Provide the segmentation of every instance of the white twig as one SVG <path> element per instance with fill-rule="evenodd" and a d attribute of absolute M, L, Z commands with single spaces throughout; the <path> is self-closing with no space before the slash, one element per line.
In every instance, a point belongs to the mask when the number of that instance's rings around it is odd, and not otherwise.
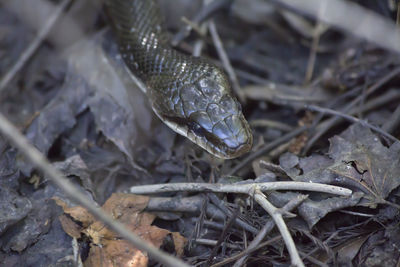
<path fill-rule="evenodd" d="M 244 256 L 237 260 L 233 266 L 234 267 L 243 266 L 245 262 L 251 251 L 257 247 L 269 232 L 273 229 L 275 224 L 274 224 L 273 220 L 269 219 L 256 236 L 249 244 L 245 250 L 249 252 L 244 255 Z M 279 209 L 284 213 L 290 212 L 292 210 L 302 203 L 302 202 L 308 198 L 308 195 L 301 195 L 299 194 L 298 196 L 294 198 L 284 205 L 285 206 Z"/>
<path fill-rule="evenodd" d="M 346 188 L 323 184 L 303 182 L 267 182 L 269 183 L 232 184 L 219 184 L 197 183 L 183 183 L 161 184 L 149 185 L 135 186 L 130 188 L 130 192 L 136 194 L 151 194 L 167 192 L 187 191 L 188 192 L 203 192 L 205 191 L 231 193 L 238 193 L 247 194 L 252 191 L 255 185 L 261 192 L 277 190 L 287 190 L 310 191 L 328 193 L 343 196 L 350 196 L 353 192 Z"/>
<path fill-rule="evenodd" d="M 298 252 L 293 240 L 287 227 L 283 219 L 281 211 L 274 206 L 269 202 L 264 194 L 257 188 L 255 191 L 254 197 L 255 201 L 263 207 L 267 211 L 274 221 L 278 228 L 281 234 L 286 246 L 291 258 L 291 262 L 292 266 L 303 267 L 305 266 L 301 259 Z"/>
<path fill-rule="evenodd" d="M 164 265 L 173 267 L 178 266 L 185 267 L 189 266 L 180 260 L 169 255 L 161 251 L 144 241 L 125 227 L 124 225 L 116 221 L 109 215 L 103 212 L 100 208 L 95 206 L 92 201 L 85 196 L 81 191 L 64 177 L 63 174 L 53 167 L 43 154 L 30 144 L 28 140 L 0 113 L 0 133 L 15 145 L 24 156 L 30 161 L 72 199 L 87 209 L 92 214 L 106 225 L 124 238 L 137 248 L 140 250 L 145 251 L 152 257 Z"/>

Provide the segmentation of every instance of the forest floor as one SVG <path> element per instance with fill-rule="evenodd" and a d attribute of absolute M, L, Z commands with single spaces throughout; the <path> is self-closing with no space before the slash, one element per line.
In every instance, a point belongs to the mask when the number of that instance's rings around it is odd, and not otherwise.
<path fill-rule="evenodd" d="M 169 129 L 153 113 L 146 98 L 123 66 L 100 1 L 0 0 L 0 112 L 19 130 L 10 135 L 5 134 L 4 121 L 0 118 L 0 266 L 142 266 L 183 264 L 208 266 L 400 266 L 400 105 L 400 32 L 396 23 L 397 1 L 216 0 L 207 5 L 193 0 L 159 1 L 173 45 L 183 53 L 205 56 L 226 70 L 253 133 L 253 149 L 248 153 L 232 161 L 217 159 Z M 152 246 L 154 250 L 138 249 L 126 240 L 122 232 L 114 233 L 75 197 L 54 183 L 54 179 L 67 179 L 75 189 Z M 64 175 L 55 177 L 26 157 L 27 145 L 17 149 L 13 137 L 19 132 L 51 162 L 43 168 L 56 169 Z M 157 254 L 160 249 L 173 257 L 172 264 Z"/>

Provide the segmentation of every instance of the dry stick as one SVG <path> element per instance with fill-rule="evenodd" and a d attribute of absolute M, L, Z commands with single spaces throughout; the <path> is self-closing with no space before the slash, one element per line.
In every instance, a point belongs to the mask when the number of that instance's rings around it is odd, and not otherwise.
<path fill-rule="evenodd" d="M 304 253 L 300 251 L 299 250 L 299 254 L 310 261 L 312 263 L 315 265 L 323 267 L 329 267 L 329 265 L 318 260 L 313 257 L 310 256 L 305 253 Z"/>
<path fill-rule="evenodd" d="M 396 21 L 396 25 L 399 26 L 400 24 L 400 3 L 397 3 L 397 12 Z"/>
<path fill-rule="evenodd" d="M 349 110 L 347 114 L 351 115 L 355 114 L 359 112 L 365 112 L 397 99 L 400 98 L 400 93 L 397 89 L 392 91 L 389 91 L 385 94 L 376 97 L 367 102 L 360 108 L 354 108 Z M 310 139 L 309 143 L 306 145 L 304 153 L 306 153 L 308 150 L 320 136 L 322 134 L 323 134 L 335 125 L 336 125 L 344 120 L 339 117 L 333 117 L 319 124 L 317 127 L 318 132 L 314 136 L 314 137 Z M 322 118 L 322 113 L 321 116 Z"/>
<path fill-rule="evenodd" d="M 346 188 L 324 184 L 303 182 L 294 182 L 288 181 L 286 182 L 277 182 L 257 183 L 241 184 L 243 183 L 229 184 L 189 183 L 176 183 L 162 184 L 148 185 L 134 186 L 130 188 L 130 193 L 137 194 L 153 194 L 169 192 L 204 192 L 227 193 L 232 193 L 249 194 L 255 186 L 261 191 L 288 190 L 308 191 L 328 193 L 343 196 L 349 196 L 353 193 L 351 190 Z"/>
<path fill-rule="evenodd" d="M 267 144 L 258 150 L 250 154 L 245 158 L 238 163 L 227 175 L 233 175 L 248 164 L 248 163 L 257 158 L 267 153 L 276 147 L 288 141 L 306 131 L 309 128 L 306 126 L 302 126 L 292 131 L 277 139 L 276 139 L 270 143 Z"/>
<path fill-rule="evenodd" d="M 213 247 L 217 245 L 218 241 L 214 240 L 207 239 L 201 238 L 197 238 L 192 241 L 198 244 L 210 246 L 214 246 Z M 223 243 L 223 245 L 229 248 L 234 249 L 240 249 L 240 246 L 238 245 L 233 244 L 229 243 Z"/>
<path fill-rule="evenodd" d="M 364 120 L 359 119 L 353 116 L 342 113 L 338 111 L 313 105 L 304 105 L 304 108 L 310 110 L 333 115 L 341 117 L 349 121 L 356 123 L 360 123 L 362 126 L 367 127 L 377 132 L 391 140 L 395 142 L 400 140 L 388 133 L 384 131 L 380 128 L 373 125 Z"/>
<path fill-rule="evenodd" d="M 356 105 L 364 98 L 362 97 L 366 97 L 374 92 L 378 89 L 383 85 L 392 79 L 400 74 L 400 67 L 397 67 L 379 80 L 366 90 L 365 95 L 363 96 L 361 95 L 356 98 L 347 105 L 341 110 L 341 112 L 346 113 Z M 339 118 L 332 118 L 326 123 L 324 128 L 323 129 L 319 129 L 317 133 L 311 138 L 303 150 L 305 151 L 305 154 L 317 140 L 332 127 L 341 119 Z"/>
<path fill-rule="evenodd" d="M 282 212 L 274 206 L 269 202 L 264 194 L 257 188 L 255 191 L 254 197 L 255 201 L 265 209 L 273 219 L 281 234 L 287 249 L 290 255 L 291 259 L 291 266 L 304 267 L 304 263 L 302 261 L 292 238 L 286 224 L 285 223 L 282 216 Z"/>
<path fill-rule="evenodd" d="M 216 254 L 227 235 L 228 234 L 228 230 L 231 229 L 241 209 L 237 208 L 236 209 L 232 214 L 232 215 L 229 219 L 225 225 L 223 230 L 209 256 L 207 262 L 207 266 L 209 266 L 214 262 L 214 258 Z"/>
<path fill-rule="evenodd" d="M 323 23 L 319 22 L 318 22 L 314 29 L 312 45 L 310 51 L 309 59 L 308 61 L 304 83 L 307 84 L 311 81 L 313 75 L 315 64 L 317 52 L 318 47 L 321 35 L 323 31 L 324 27 Z"/>
<path fill-rule="evenodd" d="M 285 123 L 273 120 L 263 119 L 257 119 L 249 121 L 249 123 L 251 127 L 263 127 L 274 128 L 284 132 L 289 132 L 293 130 L 293 127 Z"/>
<path fill-rule="evenodd" d="M 400 106 L 398 106 L 387 121 L 383 124 L 382 129 L 390 133 L 394 132 L 400 125 Z M 400 3 L 399 4 L 400 6 Z"/>
<path fill-rule="evenodd" d="M 365 103 L 362 107 L 350 109 L 350 111 L 348 111 L 348 115 L 352 115 L 358 113 L 363 113 L 376 108 L 383 105 L 387 104 L 389 102 L 396 100 L 400 98 L 400 91 L 396 89 L 393 89 L 382 95 L 376 97 Z M 328 128 L 341 122 L 342 120 L 341 118 L 335 117 L 330 119 L 329 119 L 321 123 L 317 126 L 317 129 L 325 132 L 326 128 Z M 319 120 L 323 118 L 324 115 L 321 112 L 317 117 L 317 121 L 313 122 L 313 126 L 310 126 L 310 128 L 318 124 Z M 328 105 L 328 108 L 332 106 Z"/>
<path fill-rule="evenodd" d="M 255 248 L 247 249 L 226 259 L 211 266 L 209 267 L 218 267 L 223 266 L 244 256 L 247 254 L 253 253 L 255 251 L 261 248 L 269 245 L 282 239 L 282 237 L 280 236 L 276 236 L 276 237 L 269 239 L 269 240 L 262 243 L 256 247 Z"/>
<path fill-rule="evenodd" d="M 257 235 L 252 241 L 246 249 L 246 251 L 250 251 L 251 249 L 256 248 L 269 232 L 273 229 L 275 223 L 271 220 L 269 220 L 263 227 Z M 289 212 L 295 208 L 308 198 L 308 196 L 306 195 L 298 195 L 298 196 L 291 200 L 280 209 L 284 212 Z M 236 267 L 243 266 L 245 261 L 249 255 L 251 253 L 247 253 L 237 261 L 234 265 L 234 267 Z"/>
<path fill-rule="evenodd" d="M 49 18 L 42 29 L 39 32 L 32 42 L 30 44 L 22 53 L 16 62 L 2 78 L 0 81 L 0 93 L 15 76 L 26 63 L 38 48 L 43 41 L 51 30 L 65 8 L 70 4 L 71 0 L 65 0 L 59 4 L 56 8 L 54 12 Z"/>
<path fill-rule="evenodd" d="M 208 196 L 211 202 L 223 212 L 226 216 L 231 217 L 232 215 L 232 211 L 231 213 L 228 209 L 224 204 L 223 201 L 218 198 L 215 194 L 211 193 L 209 193 Z M 237 225 L 242 227 L 243 229 L 252 233 L 255 234 L 258 232 L 258 229 L 257 229 L 241 219 L 242 218 L 237 218 L 236 217 L 235 222 Z"/>
<path fill-rule="evenodd" d="M 229 77 L 232 84 L 232 86 L 233 90 L 238 97 L 241 102 L 244 103 L 245 101 L 245 96 L 243 92 L 240 88 L 240 86 L 237 77 L 228 57 L 225 51 L 222 43 L 217 31 L 215 24 L 213 20 L 209 20 L 209 30 L 215 47 L 217 51 L 219 57 L 223 64 L 223 66 Z"/>
<path fill-rule="evenodd" d="M 395 24 L 389 19 L 357 4 L 349 1 L 339 0 L 331 1 L 333 0 L 271 0 L 274 2 L 283 5 L 287 8 L 305 13 L 312 16 L 317 20 L 344 30 L 358 37 L 369 41 L 389 50 L 400 53 L 400 31 Z"/>
<path fill-rule="evenodd" d="M 232 0 L 215 0 L 210 3 L 202 7 L 201 9 L 195 16 L 191 21 L 195 24 L 199 24 L 212 14 L 224 6 L 230 4 Z M 177 46 L 186 36 L 188 36 L 192 28 L 190 25 L 184 25 L 178 33 L 172 38 L 171 43 L 173 46 Z"/>
<path fill-rule="evenodd" d="M 168 266 L 174 267 L 176 266 L 187 267 L 188 265 L 180 260 L 169 255 L 159 250 L 141 239 L 129 230 L 122 224 L 116 221 L 109 215 L 103 212 L 101 208 L 95 206 L 92 201 L 85 196 L 80 190 L 65 178 L 65 176 L 50 164 L 43 154 L 30 144 L 28 140 L 0 113 L 0 133 L 12 143 L 23 155 L 47 177 L 51 180 L 69 196 L 72 200 L 86 208 L 89 212 L 111 229 L 113 230 L 128 241 L 137 248 L 148 253 L 152 257 L 159 262 Z"/>

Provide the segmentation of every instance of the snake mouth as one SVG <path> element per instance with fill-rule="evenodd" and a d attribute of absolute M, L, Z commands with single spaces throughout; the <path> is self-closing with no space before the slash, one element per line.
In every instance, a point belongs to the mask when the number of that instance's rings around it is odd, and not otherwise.
<path fill-rule="evenodd" d="M 250 151 L 252 147 L 253 137 L 249 126 L 246 120 L 240 116 L 238 121 L 240 124 L 236 131 L 225 131 L 223 132 L 214 125 L 215 131 L 207 131 L 200 127 L 194 127 L 198 124 L 192 125 L 182 118 L 162 117 L 156 112 L 156 113 L 163 121 L 166 125 L 179 134 L 187 138 L 211 154 L 222 159 L 232 159 L 240 156 Z"/>
<path fill-rule="evenodd" d="M 197 143 L 211 154 L 219 158 L 224 159 L 231 159 L 236 158 L 243 155 L 247 153 L 251 150 L 253 140 L 251 131 L 249 127 L 246 123 L 242 129 L 242 131 L 239 135 L 230 137 L 225 139 L 222 139 L 217 142 L 207 142 L 203 145 L 199 143 L 202 142 L 198 140 Z M 234 143 L 235 145 L 231 145 Z"/>

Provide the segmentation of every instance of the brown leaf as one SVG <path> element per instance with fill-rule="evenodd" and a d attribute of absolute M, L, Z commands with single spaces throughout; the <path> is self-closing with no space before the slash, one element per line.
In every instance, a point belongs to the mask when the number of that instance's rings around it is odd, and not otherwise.
<path fill-rule="evenodd" d="M 83 225 L 78 231 L 77 224 L 71 219 L 66 216 L 61 218 L 64 230 L 70 235 L 76 237 L 82 233 L 89 237 L 92 242 L 88 258 L 85 262 L 85 266 L 134 266 L 136 267 L 147 266 L 148 260 L 147 253 L 138 250 L 128 242 L 124 240 L 117 234 L 110 230 L 100 221 L 93 221 L 87 226 L 88 218 L 93 218 L 86 210 L 80 207 L 68 208 L 65 203 L 60 200 L 56 200 L 71 217 Z M 155 215 L 143 211 L 147 206 L 149 199 L 148 197 L 129 194 L 115 193 L 105 203 L 102 208 L 115 219 L 122 223 L 129 229 L 144 240 L 158 248 L 162 246 L 167 235 L 171 235 L 174 243 L 177 255 L 182 255 L 187 240 L 178 233 L 172 233 L 168 230 L 159 228 L 151 225 L 155 219 Z"/>
<path fill-rule="evenodd" d="M 60 221 L 63 229 L 66 233 L 72 237 L 79 239 L 81 236 L 82 227 L 80 226 L 76 223 L 70 218 L 65 215 L 58 216 Z"/>
<path fill-rule="evenodd" d="M 79 221 L 82 225 L 83 227 L 87 227 L 88 226 L 95 221 L 95 218 L 84 208 L 80 206 L 68 207 L 67 204 L 60 199 L 56 197 L 52 199 L 55 200 L 56 204 L 62 207 L 65 213 L 71 216 L 75 221 Z"/>
<path fill-rule="evenodd" d="M 114 266 L 129 267 L 145 267 L 148 263 L 148 259 L 147 254 L 140 251 L 135 248 L 128 242 L 124 240 L 109 240 L 103 247 L 93 246 L 91 247 L 88 258 L 85 262 L 85 266 L 101 266 L 110 267 Z"/>

